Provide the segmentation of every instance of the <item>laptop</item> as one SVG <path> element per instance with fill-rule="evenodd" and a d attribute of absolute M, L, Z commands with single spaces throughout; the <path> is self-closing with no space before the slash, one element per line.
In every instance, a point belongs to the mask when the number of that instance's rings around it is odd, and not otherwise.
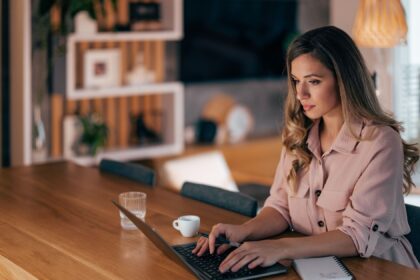
<path fill-rule="evenodd" d="M 157 247 L 168 257 L 177 264 L 192 272 L 199 279 L 207 280 L 212 279 L 233 279 L 237 280 L 254 279 L 285 273 L 287 272 L 287 267 L 277 263 L 275 265 L 268 267 L 258 267 L 254 269 L 242 268 L 237 272 L 228 272 L 223 274 L 219 272 L 218 268 L 220 264 L 230 251 L 228 251 L 221 255 L 207 253 L 200 257 L 197 256 L 191 253 L 196 243 L 190 243 L 179 245 L 170 246 L 158 233 L 155 229 L 151 227 L 115 201 L 112 201 L 115 206 L 119 208 L 124 215 L 135 224 L 137 228 L 145 234 L 154 244 Z"/>

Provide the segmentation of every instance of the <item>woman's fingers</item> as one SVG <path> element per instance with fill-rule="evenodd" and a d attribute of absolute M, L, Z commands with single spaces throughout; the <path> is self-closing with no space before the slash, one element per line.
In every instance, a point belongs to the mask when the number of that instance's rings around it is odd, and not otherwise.
<path fill-rule="evenodd" d="M 202 244 L 201 245 L 200 251 L 199 249 L 197 255 L 197 256 L 201 256 L 206 252 L 208 251 L 208 239 L 206 238 L 204 238 L 204 240 Z"/>
<path fill-rule="evenodd" d="M 192 251 L 192 253 L 196 254 L 198 252 L 204 247 L 205 248 L 207 248 L 207 241 L 208 239 L 204 237 L 200 237 L 197 242 L 196 245 L 196 246 Z"/>
<path fill-rule="evenodd" d="M 230 270 L 234 272 L 238 271 L 240 268 L 246 265 L 258 257 L 258 255 L 250 252 L 246 250 L 242 250 L 238 248 L 226 257 L 222 263 L 220 264 L 219 269 L 222 273 L 226 272 Z"/>
<path fill-rule="evenodd" d="M 251 269 L 253 269 L 259 266 L 262 266 L 264 262 L 264 259 L 261 257 L 257 257 L 257 258 L 253 260 L 253 261 L 248 264 L 248 268 Z"/>
<path fill-rule="evenodd" d="M 230 245 L 228 244 L 223 244 L 219 246 L 218 246 L 217 250 L 217 254 L 219 255 L 224 253 L 224 252 L 230 248 Z"/>
<path fill-rule="evenodd" d="M 240 247 L 230 253 L 222 262 L 219 267 L 219 270 L 223 273 L 227 271 L 241 259 L 242 259 L 242 257 L 246 255 L 246 251 L 241 249 Z"/>
<path fill-rule="evenodd" d="M 236 272 L 249 263 L 259 258 L 258 257 L 256 254 L 247 254 L 245 255 L 233 265 L 230 269 L 232 272 Z"/>
<path fill-rule="evenodd" d="M 213 254 L 216 246 L 216 239 L 220 234 L 224 234 L 223 224 L 218 224 L 214 226 L 213 227 L 209 235 L 208 241 L 209 239 L 209 245 L 208 243 L 210 254 Z"/>

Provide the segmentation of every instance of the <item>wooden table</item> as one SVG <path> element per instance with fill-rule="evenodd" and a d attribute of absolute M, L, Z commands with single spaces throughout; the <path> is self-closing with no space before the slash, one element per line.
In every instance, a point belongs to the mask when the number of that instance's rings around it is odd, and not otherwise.
<path fill-rule="evenodd" d="M 149 165 L 155 170 L 159 171 L 164 163 L 169 160 L 217 150 L 223 153 L 230 170 L 233 178 L 237 184 L 246 183 L 258 183 L 264 185 L 271 186 L 279 159 L 281 150 L 281 140 L 280 136 L 273 136 L 269 137 L 252 139 L 236 144 L 210 145 L 188 145 L 183 153 L 179 155 L 171 156 L 159 157 L 152 160 L 139 161 L 139 163 Z"/>
<path fill-rule="evenodd" d="M 188 199 L 158 187 L 153 189 L 138 184 L 112 175 L 102 174 L 96 169 L 80 167 L 70 163 L 54 163 L 39 166 L 5 169 L 0 169 L 0 278 L 15 279 L 194 279 L 193 275 L 168 259 L 139 231 L 125 231 L 120 228 L 118 211 L 111 203 L 121 192 L 137 190 L 147 192 L 147 222 L 153 225 L 170 244 L 190 243 L 194 238 L 184 238 L 172 228 L 171 222 L 176 217 L 183 214 L 197 214 L 202 218 L 202 231 L 208 231 L 214 223 L 221 221 L 239 224 L 247 219 L 245 217 Z M 373 258 L 366 260 L 359 258 L 349 258 L 344 260 L 357 279 L 419 279 L 420 272 L 389 262 Z M 292 268 L 287 275 L 276 277 L 280 279 L 299 279 Z"/>

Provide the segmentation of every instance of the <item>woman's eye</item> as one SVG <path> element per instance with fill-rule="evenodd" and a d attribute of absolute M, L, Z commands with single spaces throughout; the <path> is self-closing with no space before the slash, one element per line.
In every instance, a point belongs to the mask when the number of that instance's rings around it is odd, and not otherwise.
<path fill-rule="evenodd" d="M 292 79 L 292 83 L 296 85 L 299 81 L 295 79 Z"/>
<path fill-rule="evenodd" d="M 308 82 L 313 85 L 317 85 L 321 82 L 318 80 L 312 80 Z"/>

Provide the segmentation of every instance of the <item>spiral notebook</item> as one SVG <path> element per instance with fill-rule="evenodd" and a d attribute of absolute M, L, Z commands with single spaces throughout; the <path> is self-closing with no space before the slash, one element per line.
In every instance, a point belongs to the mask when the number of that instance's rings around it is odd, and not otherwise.
<path fill-rule="evenodd" d="M 328 279 L 343 280 L 350 280 L 355 279 L 351 272 L 348 269 L 341 260 L 334 256 L 330 256 L 326 257 L 312 258 L 298 259 L 294 260 L 293 265 L 296 271 L 303 280 L 324 280 Z"/>

